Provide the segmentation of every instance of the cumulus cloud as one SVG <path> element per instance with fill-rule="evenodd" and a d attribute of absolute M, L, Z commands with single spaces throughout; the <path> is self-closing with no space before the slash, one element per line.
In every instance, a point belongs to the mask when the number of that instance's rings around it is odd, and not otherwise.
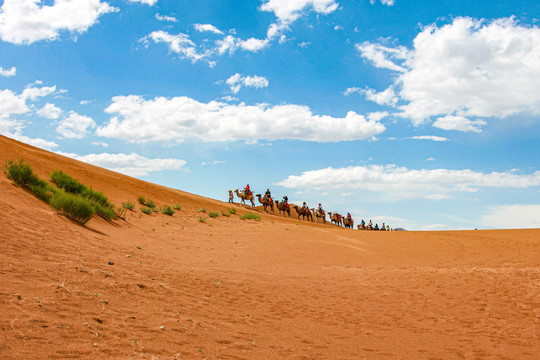
<path fill-rule="evenodd" d="M 194 63 L 208 57 L 209 53 L 198 53 L 197 47 L 193 41 L 191 41 L 188 35 L 181 33 L 176 35 L 172 35 L 164 31 L 155 31 L 140 40 L 147 45 L 150 40 L 156 43 L 166 43 L 170 51 L 179 55 L 183 58 L 189 59 Z"/>
<path fill-rule="evenodd" d="M 395 93 L 392 85 L 385 90 L 381 92 L 377 92 L 372 89 L 363 89 L 356 87 L 352 87 L 345 90 L 344 95 L 349 95 L 353 93 L 357 93 L 365 95 L 366 99 L 374 102 L 380 105 L 385 105 L 394 106 L 398 103 L 398 98 Z"/>
<path fill-rule="evenodd" d="M 152 6 L 159 0 L 129 0 L 127 1 L 134 2 L 139 2 L 143 4 L 150 5 L 148 6 Z"/>
<path fill-rule="evenodd" d="M 93 119 L 87 116 L 81 115 L 73 111 L 69 112 L 69 116 L 62 120 L 60 122 L 56 129 L 59 134 L 65 138 L 72 139 L 81 139 L 85 137 L 88 133 L 90 128 L 95 128 L 96 125 Z"/>
<path fill-rule="evenodd" d="M 145 176 L 152 172 L 170 170 L 180 170 L 185 166 L 186 161 L 180 159 L 168 158 L 158 158 L 150 159 L 135 153 L 127 154 L 122 153 L 116 154 L 103 153 L 99 154 L 77 155 L 77 154 L 57 152 L 61 155 L 101 167 L 127 175 L 136 177 Z"/>
<path fill-rule="evenodd" d="M 213 101 L 205 104 L 186 97 L 165 98 L 160 96 L 147 101 L 140 96 L 131 95 L 113 97 L 111 105 L 104 111 L 114 115 L 109 122 L 96 131 L 99 136 L 122 139 L 130 142 L 171 141 L 181 142 L 188 139 L 194 139 L 211 142 L 243 140 L 263 140 L 293 139 L 322 142 L 331 142 L 368 139 L 385 131 L 384 125 L 374 120 L 368 120 L 363 116 L 351 111 L 343 118 L 337 118 L 325 115 L 313 115 L 308 106 L 292 105 L 283 105 L 271 106 L 267 104 L 250 105 L 240 104 L 231 104 Z"/>
<path fill-rule="evenodd" d="M 434 199 L 442 199 L 450 197 L 448 193 L 457 192 L 474 192 L 483 187 L 512 188 L 526 188 L 540 186 L 540 170 L 530 175 L 519 175 L 512 172 L 497 172 L 485 173 L 467 170 L 432 169 L 413 170 L 393 165 L 372 165 L 370 166 L 354 166 L 343 168 L 328 168 L 303 172 L 301 175 L 292 175 L 276 184 L 287 188 L 302 189 L 340 189 L 344 188 L 353 189 L 361 189 L 386 193 L 390 194 L 394 198 L 402 198 L 411 197 Z"/>
<path fill-rule="evenodd" d="M 320 14 L 329 14 L 333 12 L 337 9 L 339 4 L 334 1 L 336 0 L 265 0 L 261 6 L 261 10 L 266 11 L 273 12 L 282 24 L 283 23 L 289 24 L 295 21 L 308 9 L 310 9 Z"/>
<path fill-rule="evenodd" d="M 231 91 L 235 94 L 238 93 L 242 86 L 249 87 L 260 88 L 268 86 L 268 81 L 265 77 L 257 76 L 244 76 L 240 74 L 236 73 L 236 74 L 232 76 L 226 80 L 226 84 L 230 86 Z"/>
<path fill-rule="evenodd" d="M 44 107 L 36 111 L 36 114 L 42 117 L 49 119 L 57 119 L 61 116 L 62 110 L 53 104 L 49 103 L 47 103 Z"/>
<path fill-rule="evenodd" d="M 195 29 L 200 32 L 211 32 L 217 34 L 223 35 L 224 33 L 220 30 L 214 26 L 210 24 L 194 24 Z"/>
<path fill-rule="evenodd" d="M 73 33 L 84 33 L 91 26 L 95 24 L 101 15 L 118 10 L 99 0 L 55 0 L 52 6 L 41 5 L 39 0 L 4 0 L 4 4 L 0 9 L 0 38 L 4 41 L 16 44 L 30 44 L 42 40 L 53 40 L 57 39 L 61 31 L 67 31 Z"/>
<path fill-rule="evenodd" d="M 158 14 L 160 13 L 156 13 L 155 18 L 160 21 L 173 22 L 178 22 L 177 18 L 169 16 Z"/>
<path fill-rule="evenodd" d="M 398 96 L 405 104 L 400 107 L 402 116 L 409 118 L 417 125 L 423 123 L 436 116 L 440 117 L 439 127 L 462 131 L 478 131 L 483 122 L 466 123 L 465 118 L 486 118 L 493 117 L 504 118 L 521 112 L 540 113 L 540 28 L 536 27 L 519 26 L 513 18 L 498 19 L 490 22 L 460 17 L 441 27 L 432 25 L 425 28 L 414 38 L 414 48 L 410 50 L 399 47 L 392 48 L 366 42 L 357 46 L 360 56 L 372 62 L 376 66 L 397 72 L 398 76 L 393 86 L 398 90 Z M 448 118 L 449 114 L 457 118 Z"/>
<path fill-rule="evenodd" d="M 450 139 L 443 137 L 427 135 L 423 135 L 421 136 L 413 136 L 409 138 L 413 139 L 426 140 L 430 140 L 440 142 L 447 141 Z"/>
<path fill-rule="evenodd" d="M 16 74 L 16 67 L 12 67 L 9 69 L 3 69 L 1 66 L 0 68 L 0 76 L 8 77 L 15 76 Z"/>
<path fill-rule="evenodd" d="M 381 4 L 385 5 L 390 6 L 394 5 L 394 0 L 380 0 L 381 2 Z M 370 0 L 370 2 L 372 5 L 375 4 L 376 0 Z"/>
<path fill-rule="evenodd" d="M 453 130 L 465 132 L 481 132 L 480 127 L 486 125 L 486 121 L 479 119 L 473 121 L 461 116 L 448 115 L 443 117 L 438 118 L 433 124 L 433 126 L 441 129 L 448 130 Z"/>
<path fill-rule="evenodd" d="M 478 221 L 479 225 L 488 227 L 499 228 L 540 228 L 540 204 L 515 204 L 511 205 L 503 205 L 492 207 L 490 209 L 490 213 L 481 216 Z"/>

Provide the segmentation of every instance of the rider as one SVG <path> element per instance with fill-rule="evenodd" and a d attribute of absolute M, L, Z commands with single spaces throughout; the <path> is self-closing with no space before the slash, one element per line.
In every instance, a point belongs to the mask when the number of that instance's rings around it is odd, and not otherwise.
<path fill-rule="evenodd" d="M 285 194 L 283 197 L 283 202 L 285 205 L 287 209 L 289 205 L 288 204 L 288 198 Z"/>
<path fill-rule="evenodd" d="M 269 189 L 267 189 L 265 193 L 265 198 L 268 198 L 266 199 L 271 200 L 271 193 Z"/>
<path fill-rule="evenodd" d="M 244 189 L 245 194 L 248 195 L 250 194 L 250 186 L 248 183 Z"/>
<path fill-rule="evenodd" d="M 350 220 L 352 219 L 351 215 L 348 211 L 347 215 L 347 219 Z"/>
<path fill-rule="evenodd" d="M 302 210 L 304 210 L 305 211 L 307 207 L 306 202 L 303 202 Z"/>
<path fill-rule="evenodd" d="M 318 206 L 318 212 L 324 216 L 325 213 L 322 207 L 321 203 L 319 203 Z"/>

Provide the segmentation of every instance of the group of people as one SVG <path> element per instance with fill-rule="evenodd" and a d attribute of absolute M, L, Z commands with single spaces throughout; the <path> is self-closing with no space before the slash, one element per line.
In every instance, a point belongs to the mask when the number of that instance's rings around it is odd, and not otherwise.
<path fill-rule="evenodd" d="M 361 230 L 367 230 L 386 231 L 391 231 L 390 227 L 383 222 L 381 227 L 379 229 L 379 225 L 376 223 L 374 227 L 372 221 L 373 220 L 369 220 L 369 223 L 366 225 L 365 221 L 362 219 L 360 224 L 358 225 L 358 229 Z"/>

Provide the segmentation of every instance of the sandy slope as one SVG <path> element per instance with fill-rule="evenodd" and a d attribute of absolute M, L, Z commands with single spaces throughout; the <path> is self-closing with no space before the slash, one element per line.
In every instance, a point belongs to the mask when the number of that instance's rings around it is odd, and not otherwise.
<path fill-rule="evenodd" d="M 362 232 L 263 215 L 260 222 L 223 216 L 200 223 L 201 207 L 217 212 L 229 208 L 226 203 L 147 183 L 24 145 L 0 136 L 0 162 L 21 157 L 45 178 L 54 169 L 61 169 L 105 194 L 115 203 L 134 201 L 139 194 L 150 198 L 162 205 L 182 204 L 182 210 L 169 217 L 163 214 L 148 216 L 138 212 L 129 213 L 125 221 L 106 222 L 95 218 L 84 227 L 72 223 L 0 175 L 0 205 L 3 211 L 0 221 L 0 357 L 4 359 L 84 358 L 119 359 L 540 359 L 540 230 L 433 232 Z M 239 214 L 246 209 L 235 206 Z"/>

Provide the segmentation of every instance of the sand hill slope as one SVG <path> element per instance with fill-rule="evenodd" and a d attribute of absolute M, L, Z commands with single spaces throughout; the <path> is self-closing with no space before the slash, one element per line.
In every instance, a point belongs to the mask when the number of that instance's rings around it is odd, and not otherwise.
<path fill-rule="evenodd" d="M 105 193 L 117 206 L 123 201 L 135 202 L 139 194 L 161 205 L 181 204 L 183 208 L 172 216 L 162 214 L 144 215 L 137 208 L 124 219 L 110 222 L 94 218 L 84 227 L 71 222 L 28 193 L 13 185 L 1 172 L 0 265 L 0 358 L 8 359 L 406 359 L 540 359 L 540 230 L 461 231 L 457 232 L 363 232 L 262 214 L 261 221 L 239 219 L 247 208 L 236 205 L 237 215 L 199 221 L 201 207 L 211 211 L 227 211 L 229 204 L 138 180 L 25 145 L 0 136 L 0 163 L 23 157 L 44 179 L 56 168 Z"/>

